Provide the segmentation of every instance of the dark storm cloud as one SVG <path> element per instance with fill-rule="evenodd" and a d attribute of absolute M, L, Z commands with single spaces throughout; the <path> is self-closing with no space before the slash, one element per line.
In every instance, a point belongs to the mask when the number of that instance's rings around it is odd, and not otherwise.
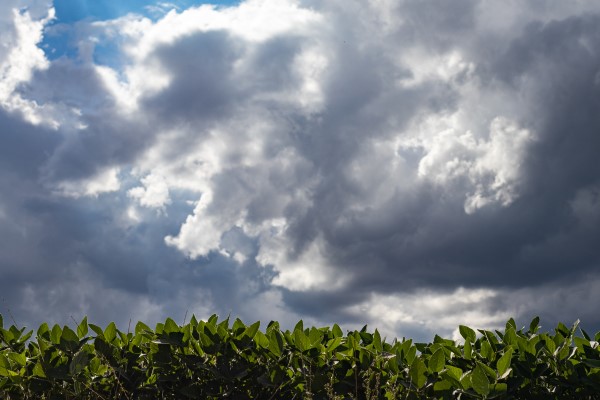
<path fill-rule="evenodd" d="M 88 314 L 97 321 L 183 317 L 185 309 L 202 317 L 215 312 L 249 319 L 308 318 L 324 323 L 383 323 L 389 332 L 426 335 L 443 325 L 476 320 L 489 326 L 506 316 L 539 313 L 551 320 L 575 312 L 569 302 L 597 298 L 600 230 L 599 97 L 600 15 L 571 14 L 557 5 L 540 2 L 540 16 L 529 6 L 511 5 L 515 10 L 488 22 L 495 6 L 478 1 L 407 1 L 396 3 L 313 2 L 308 25 L 295 21 L 309 11 L 297 7 L 269 18 L 290 26 L 280 31 L 268 25 L 243 29 L 269 7 L 253 2 L 220 14 L 227 22 L 215 29 L 187 31 L 161 42 L 162 36 L 202 14 L 173 14 L 170 29 L 130 19 L 112 26 L 125 32 L 132 60 L 110 81 L 89 58 L 55 60 L 18 86 L 14 94 L 57 111 L 58 130 L 22 122 L 17 113 L 0 112 L 0 273 L 0 290 L 14 313 L 27 321 L 60 320 L 72 313 Z M 103 182 L 101 172 L 115 171 L 118 185 Z M 170 78 L 165 87 L 153 87 L 159 71 Z M 600 327 L 591 310 L 582 306 L 581 314 Z M 88 182 L 106 186 L 85 191 Z"/>
<path fill-rule="evenodd" d="M 313 199 L 313 206 L 307 213 L 293 220 L 288 233 L 301 250 L 321 232 L 326 242 L 326 254 L 340 276 L 351 277 L 349 285 L 338 291 L 287 293 L 284 298 L 289 306 L 301 313 L 324 316 L 323 303 L 331 310 L 355 303 L 372 292 L 389 293 L 425 287 L 496 287 L 503 290 L 556 283 L 567 278 L 596 272 L 600 264 L 600 256 L 595 249 L 600 239 L 600 228 L 577 218 L 573 203 L 579 193 L 591 190 L 597 197 L 591 197 L 589 207 L 598 208 L 597 186 L 600 181 L 600 170 L 597 155 L 600 144 L 598 108 L 599 104 L 598 64 L 600 40 L 597 15 L 572 17 L 559 21 L 530 23 L 515 39 L 504 44 L 507 49 L 490 62 L 486 59 L 475 60 L 480 66 L 484 85 L 501 85 L 516 97 L 527 97 L 531 113 L 518 121 L 536 132 L 536 141 L 529 145 L 522 172 L 525 183 L 520 197 L 507 207 L 489 207 L 471 215 L 464 214 L 461 197 L 427 185 L 417 186 L 407 202 L 405 193 L 400 193 L 381 209 L 347 214 L 357 193 L 345 177 L 349 162 L 367 139 L 378 135 L 385 122 L 376 117 L 390 115 L 390 102 L 377 108 L 372 119 L 365 110 L 377 103 L 377 98 L 394 99 L 376 77 L 386 63 L 371 54 L 365 60 L 353 53 L 351 63 L 344 61 L 344 50 L 340 50 L 335 77 L 328 87 L 328 106 L 318 127 L 305 127 L 311 134 L 306 154 L 324 175 Z M 454 30 L 464 33 L 472 28 L 473 9 L 466 5 L 470 11 L 465 20 L 426 21 L 425 26 L 440 26 L 441 37 Z M 406 115 L 427 107 L 414 96 Z M 425 9 L 413 4 L 404 6 L 423 16 Z M 398 98 L 412 95 L 404 92 Z"/>
<path fill-rule="evenodd" d="M 155 51 L 154 57 L 162 63 L 168 74 L 172 77 L 172 81 L 166 90 L 162 91 L 156 96 L 145 100 L 148 109 L 160 114 L 162 119 L 171 120 L 176 119 L 179 123 L 208 120 L 219 117 L 226 112 L 230 112 L 235 103 L 237 91 L 232 80 L 232 68 L 240 50 L 236 50 L 236 44 L 226 31 L 222 31 L 193 34 L 178 40 L 173 44 L 165 45 Z"/>

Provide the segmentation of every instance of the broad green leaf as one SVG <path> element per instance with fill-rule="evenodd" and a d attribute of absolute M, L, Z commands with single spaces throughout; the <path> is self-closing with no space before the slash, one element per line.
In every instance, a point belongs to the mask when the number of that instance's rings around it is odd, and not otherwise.
<path fill-rule="evenodd" d="M 315 327 L 311 327 L 309 331 L 308 340 L 309 338 L 310 348 L 314 348 L 321 344 L 321 343 L 323 339 L 323 332 Z"/>
<path fill-rule="evenodd" d="M 37 362 L 34 367 L 33 370 L 33 375 L 38 377 L 45 378 L 46 378 L 46 375 L 40 362 Z"/>
<path fill-rule="evenodd" d="M 152 331 L 152 329 L 148 326 L 142 322 L 140 321 L 139 323 L 138 321 L 135 327 L 135 333 L 136 335 L 139 334 L 144 331 Z"/>
<path fill-rule="evenodd" d="M 570 332 L 568 328 L 561 322 L 560 321 L 557 325 L 556 332 L 560 333 L 561 335 L 565 337 L 569 337 L 570 336 L 569 334 Z"/>
<path fill-rule="evenodd" d="M 329 340 L 326 347 L 327 351 L 327 353 L 331 355 L 335 350 L 335 349 L 339 347 L 339 346 L 342 342 L 342 338 L 340 337 L 336 337 L 333 339 Z"/>
<path fill-rule="evenodd" d="M 0 353 L 0 368 L 8 369 L 11 368 L 11 365 L 8 359 L 3 353 Z"/>
<path fill-rule="evenodd" d="M 72 329 L 65 325 L 62 330 L 61 337 L 61 341 L 78 343 L 79 342 L 79 338 L 78 336 Z"/>
<path fill-rule="evenodd" d="M 254 338 L 260 326 L 260 321 L 258 321 L 256 322 L 245 329 L 244 334 L 246 336 L 251 337 L 249 338 Z"/>
<path fill-rule="evenodd" d="M 501 377 L 507 371 L 511 364 L 512 357 L 514 350 L 513 346 L 508 346 L 505 350 L 505 352 L 502 357 L 499 358 L 497 362 L 497 367 L 498 373 Z"/>
<path fill-rule="evenodd" d="M 546 334 L 542 334 L 544 335 L 540 335 L 545 344 L 546 347 L 550 354 L 552 354 L 554 353 L 556 349 L 556 345 L 554 341 Z"/>
<path fill-rule="evenodd" d="M 171 318 L 167 318 L 164 324 L 163 332 L 169 334 L 167 333 L 179 332 L 181 331 L 179 327 L 175 321 Z"/>
<path fill-rule="evenodd" d="M 216 328 L 217 323 L 218 321 L 218 317 L 216 314 L 212 314 L 206 322 L 207 325 L 211 325 Z"/>
<path fill-rule="evenodd" d="M 90 324 L 92 323 L 88 324 L 89 328 L 90 328 L 95 332 L 97 336 L 103 337 L 104 335 L 103 329 L 100 327 L 94 324 Z"/>
<path fill-rule="evenodd" d="M 280 330 L 280 326 L 279 322 L 275 321 L 270 321 L 268 325 L 267 326 L 267 332 L 265 333 L 268 333 L 273 330 L 277 330 L 278 331 Z"/>
<path fill-rule="evenodd" d="M 270 332 L 269 339 L 269 349 L 272 353 L 278 357 L 282 356 L 283 344 L 283 340 L 280 333 L 278 333 L 280 332 L 275 330 Z"/>
<path fill-rule="evenodd" d="M 217 328 L 219 328 L 223 330 L 227 330 L 229 329 L 229 325 L 230 317 L 229 315 L 228 317 L 217 325 Z"/>
<path fill-rule="evenodd" d="M 587 339 L 580 337 L 574 337 L 574 342 L 580 353 L 585 353 L 585 351 L 584 347 L 590 347 L 590 341 Z"/>
<path fill-rule="evenodd" d="M 416 346 L 411 346 L 408 350 L 406 354 L 405 359 L 408 364 L 412 364 L 416 356 L 416 352 L 417 350 Z"/>
<path fill-rule="evenodd" d="M 511 327 L 506 330 L 503 338 L 503 342 L 506 344 L 511 345 L 516 345 L 517 341 L 517 335 L 515 329 Z"/>
<path fill-rule="evenodd" d="M 444 368 L 445 362 L 445 354 L 442 348 L 436 350 L 429 359 L 429 370 L 432 372 L 440 372 Z"/>
<path fill-rule="evenodd" d="M 458 381 L 460 380 L 463 374 L 463 371 L 459 368 L 454 366 L 448 365 L 445 366 L 446 371 L 445 373 Z"/>
<path fill-rule="evenodd" d="M 495 393 L 502 393 L 507 392 L 508 387 L 506 383 L 499 383 L 492 385 L 492 391 Z"/>
<path fill-rule="evenodd" d="M 243 333 L 246 329 L 246 327 L 242 320 L 238 318 L 236 318 L 233 324 L 231 329 L 234 334 L 235 335 Z"/>
<path fill-rule="evenodd" d="M 22 367 L 26 365 L 26 355 L 24 354 L 12 352 L 10 352 L 7 357 Z"/>
<path fill-rule="evenodd" d="M 454 388 L 454 383 L 450 380 L 440 380 L 436 382 L 435 381 L 433 388 L 433 390 L 437 392 L 446 391 Z"/>
<path fill-rule="evenodd" d="M 298 349 L 302 352 L 303 352 L 309 349 L 309 343 L 308 339 L 304 333 L 303 330 L 299 329 L 294 329 L 294 343 Z"/>
<path fill-rule="evenodd" d="M 475 342 L 476 338 L 476 334 L 474 330 L 467 326 L 461 325 L 459 325 L 459 331 L 461 335 L 465 340 L 465 344 L 467 342 Z"/>
<path fill-rule="evenodd" d="M 254 339 L 258 346 L 265 349 L 269 348 L 270 341 L 269 340 L 268 336 L 261 332 L 262 331 L 257 330 L 254 336 Z"/>
<path fill-rule="evenodd" d="M 483 396 L 487 396 L 489 394 L 490 390 L 488 377 L 482 367 L 478 364 L 473 371 L 471 376 L 471 380 L 472 386 L 475 392 Z"/>
<path fill-rule="evenodd" d="M 506 330 L 509 330 L 511 328 L 515 331 L 517 330 L 517 326 L 515 320 L 512 318 L 511 318 L 507 321 L 506 326 Z"/>
<path fill-rule="evenodd" d="M 531 322 L 529 328 L 529 332 L 533 334 L 534 333 L 536 333 L 539 328 L 539 323 L 540 319 L 539 316 L 536 316 Z"/>
<path fill-rule="evenodd" d="M 37 334 L 37 337 L 50 338 L 50 336 L 46 334 L 50 331 L 48 324 L 45 322 L 39 326 L 39 327 L 36 334 Z"/>
<path fill-rule="evenodd" d="M 59 325 L 57 324 L 55 324 L 52 329 L 51 332 L 51 340 L 53 344 L 59 344 L 62 331 Z"/>
<path fill-rule="evenodd" d="M 480 352 L 483 357 L 490 361 L 493 361 L 493 357 L 494 353 L 489 342 L 485 341 L 484 341 L 482 342 L 481 343 L 481 348 Z"/>
<path fill-rule="evenodd" d="M 398 360 L 396 356 L 393 356 L 387 360 L 387 364 L 386 364 L 394 374 L 398 374 L 400 370 L 399 369 L 398 364 Z"/>
<path fill-rule="evenodd" d="M 339 326 L 337 325 L 339 324 L 334 324 L 332 329 L 332 333 L 334 337 L 343 337 L 343 332 Z"/>
<path fill-rule="evenodd" d="M 80 339 L 82 339 L 87 335 L 88 331 L 88 329 L 87 316 L 85 316 L 77 328 L 77 334 Z"/>
<path fill-rule="evenodd" d="M 303 323 L 302 319 L 301 321 L 300 319 L 295 326 L 294 328 L 294 332 L 295 331 L 299 330 L 302 331 L 304 330 Z"/>
<path fill-rule="evenodd" d="M 380 334 L 376 328 L 373 337 L 373 343 L 374 347 L 378 352 L 382 352 L 383 350 L 382 342 Z"/>
<path fill-rule="evenodd" d="M 104 336 L 107 342 L 112 342 L 116 337 L 117 330 L 116 326 L 114 322 L 110 322 L 104 331 Z"/>
<path fill-rule="evenodd" d="M 472 347 L 471 342 L 467 340 L 465 343 L 463 348 L 464 356 L 465 359 L 470 360 L 472 356 Z"/>
<path fill-rule="evenodd" d="M 404 354 L 404 358 L 408 352 L 412 344 L 412 339 L 408 339 L 410 340 L 404 340 L 401 344 L 399 348 L 400 352 Z"/>
<path fill-rule="evenodd" d="M 66 325 L 63 328 L 60 339 L 59 346 L 62 350 L 69 352 L 74 352 L 78 350 L 80 346 L 79 343 L 79 339 L 76 333 Z"/>
<path fill-rule="evenodd" d="M 421 358 L 415 358 L 410 367 L 410 371 L 409 373 L 411 380 L 416 387 L 420 389 L 424 386 L 427 381 L 427 377 L 426 372 L 427 372 L 427 368 L 424 362 Z"/>
<path fill-rule="evenodd" d="M 496 380 L 498 376 L 497 371 L 493 369 L 485 363 L 478 362 L 478 364 L 484 371 L 487 375 L 490 381 L 492 382 Z"/>
<path fill-rule="evenodd" d="M 89 361 L 89 354 L 84 351 L 79 351 L 74 357 L 69 367 L 69 371 L 71 375 L 75 375 L 82 371 L 87 365 Z"/>

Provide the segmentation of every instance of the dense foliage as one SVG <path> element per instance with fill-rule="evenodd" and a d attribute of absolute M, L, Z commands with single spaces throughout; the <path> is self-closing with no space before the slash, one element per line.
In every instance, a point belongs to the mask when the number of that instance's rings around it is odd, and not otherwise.
<path fill-rule="evenodd" d="M 433 343 L 414 343 L 409 339 L 387 343 L 376 330 L 370 333 L 366 328 L 344 334 L 338 326 L 319 328 L 304 328 L 301 320 L 292 331 L 282 331 L 277 322 L 271 322 L 263 333 L 257 323 L 246 325 L 237 318 L 231 326 L 229 319 L 219 322 L 215 314 L 206 321 L 197 321 L 195 317 L 181 327 L 170 318 L 153 329 L 139 321 L 132 332 L 121 332 L 112 322 L 104 329 L 88 323 L 86 317 L 75 327 L 41 324 L 33 338 L 33 332 L 13 325 L 5 330 L 0 316 L 0 398 L 11 399 L 172 399 L 186 398 L 209 399 L 225 398 L 240 399 L 455 399 L 562 399 L 579 398 L 600 399 L 600 332 L 591 337 L 575 323 L 571 328 L 559 323 L 553 333 L 539 333 L 539 318 L 534 319 L 527 330 L 518 328 L 514 320 L 509 320 L 504 331 L 474 330 L 465 326 L 458 327 L 465 344 L 435 336 Z"/>

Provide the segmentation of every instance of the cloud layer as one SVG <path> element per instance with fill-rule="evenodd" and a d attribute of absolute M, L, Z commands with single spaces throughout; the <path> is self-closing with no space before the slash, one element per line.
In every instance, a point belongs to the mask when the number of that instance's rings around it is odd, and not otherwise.
<path fill-rule="evenodd" d="M 170 11 L 152 19 L 134 13 L 112 20 L 64 24 L 42 5 L 7 2 L 2 5 L 0 60 L 0 272 L 4 305 L 23 322 L 60 321 L 86 314 L 98 321 L 154 320 L 193 312 L 202 318 L 214 312 L 290 324 L 301 317 L 314 324 L 377 325 L 389 335 L 428 337 L 434 332 L 450 335 L 459 323 L 495 328 L 511 316 L 524 320 L 540 313 L 550 324 L 582 318 L 585 325 L 600 330 L 600 320 L 594 311 L 600 268 L 600 165 L 597 161 L 600 121 L 600 8 L 591 1 L 568 6 L 549 1 L 494 3 L 477 1 L 340 1 L 248 0 L 236 6 L 218 7 L 206 5 Z M 68 31 L 77 56 L 49 59 L 41 47 L 42 37 Z"/>

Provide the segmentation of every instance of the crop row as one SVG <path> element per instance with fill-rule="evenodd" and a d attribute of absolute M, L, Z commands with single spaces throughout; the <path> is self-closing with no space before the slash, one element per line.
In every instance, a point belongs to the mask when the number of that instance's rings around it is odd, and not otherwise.
<path fill-rule="evenodd" d="M 181 327 L 170 318 L 152 328 L 139 321 L 132 332 L 122 332 L 112 322 L 104 329 L 84 319 L 74 327 L 43 324 L 35 332 L 13 326 L 5 329 L 0 314 L 0 397 L 8 399 L 164 399 L 194 398 L 201 399 L 458 399 L 600 399 L 600 332 L 593 337 L 578 327 L 578 322 L 569 328 L 560 322 L 553 332 L 540 333 L 538 317 L 527 328 L 518 328 L 513 318 L 507 322 L 504 331 L 475 330 L 461 324 L 459 331 L 464 340 L 459 343 L 436 335 L 431 343 L 415 343 L 410 339 L 385 341 L 377 330 L 369 332 L 366 326 L 359 331 L 342 332 L 339 326 L 305 328 L 301 320 L 292 331 L 280 329 L 279 323 L 273 321 L 261 332 L 259 322 L 247 325 L 237 318 L 231 325 L 229 318 L 220 322 L 215 314 L 205 321 L 193 318 Z"/>

